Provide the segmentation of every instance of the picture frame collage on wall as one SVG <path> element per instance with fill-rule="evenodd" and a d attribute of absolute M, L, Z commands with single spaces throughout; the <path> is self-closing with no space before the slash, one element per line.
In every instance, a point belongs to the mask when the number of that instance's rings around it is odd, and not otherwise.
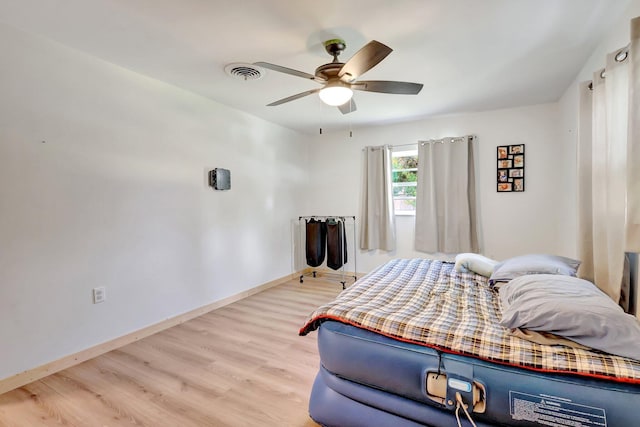
<path fill-rule="evenodd" d="M 506 145 L 497 147 L 497 192 L 523 192 L 525 189 L 525 144 L 517 144 L 515 145 Z"/>

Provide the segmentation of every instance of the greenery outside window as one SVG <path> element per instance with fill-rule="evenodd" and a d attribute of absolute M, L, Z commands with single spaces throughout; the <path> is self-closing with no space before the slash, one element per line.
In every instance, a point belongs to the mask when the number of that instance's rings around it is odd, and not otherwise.
<path fill-rule="evenodd" d="M 415 215 L 418 161 L 418 151 L 416 150 L 396 151 L 392 152 L 392 181 L 394 212 L 397 215 Z"/>

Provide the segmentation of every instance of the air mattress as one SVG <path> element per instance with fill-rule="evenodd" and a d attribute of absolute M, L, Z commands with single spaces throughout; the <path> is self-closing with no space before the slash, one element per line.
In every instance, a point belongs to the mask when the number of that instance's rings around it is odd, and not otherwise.
<path fill-rule="evenodd" d="M 326 426 L 455 426 L 456 392 L 463 396 L 466 403 L 474 402 L 471 414 L 477 425 L 606 427 L 626 427 L 639 425 L 634 409 L 640 406 L 640 385 L 623 383 L 564 374 L 538 372 L 454 354 L 444 353 L 432 348 L 399 341 L 362 329 L 335 321 L 325 321 L 319 328 L 318 339 L 321 367 L 312 391 L 309 408 L 311 417 L 317 422 Z"/>

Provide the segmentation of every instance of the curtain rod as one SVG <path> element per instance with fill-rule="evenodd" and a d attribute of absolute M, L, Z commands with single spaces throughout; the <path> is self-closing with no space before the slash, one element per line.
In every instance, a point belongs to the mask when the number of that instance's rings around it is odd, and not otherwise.
<path fill-rule="evenodd" d="M 382 146 L 374 147 L 365 147 L 361 149 L 364 151 L 368 148 L 374 149 L 378 149 L 381 147 L 399 148 L 400 147 L 415 146 L 418 144 L 434 143 L 438 142 L 443 143 L 445 139 L 451 139 L 451 142 L 459 141 L 467 137 L 473 140 L 477 137 L 474 135 L 467 135 L 467 136 L 452 138 L 445 138 L 430 140 L 420 140 L 416 142 L 412 143 L 402 144 L 390 145 L 392 144 L 386 144 Z"/>
<path fill-rule="evenodd" d="M 393 145 L 388 145 L 392 148 L 395 148 L 409 146 L 413 146 L 417 145 L 418 142 L 414 142 L 416 143 L 401 144 Z"/>
<path fill-rule="evenodd" d="M 351 219 L 355 220 L 357 218 L 354 216 L 337 216 L 315 215 L 312 215 L 308 216 L 299 216 L 299 220 L 303 219 L 320 218 L 324 219 L 335 218 L 343 219 L 343 220 L 347 219 Z"/>
<path fill-rule="evenodd" d="M 436 143 L 444 143 L 446 139 L 450 139 L 450 142 L 454 142 L 463 140 L 466 138 L 468 138 L 472 140 L 475 139 L 475 135 L 465 135 L 467 136 L 457 137 L 447 137 L 438 139 L 426 140 L 421 140 L 417 142 L 421 144 Z"/>

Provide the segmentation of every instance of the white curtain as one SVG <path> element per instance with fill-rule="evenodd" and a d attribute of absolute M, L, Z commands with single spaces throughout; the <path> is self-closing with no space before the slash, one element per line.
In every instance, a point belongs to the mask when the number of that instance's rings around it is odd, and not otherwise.
<path fill-rule="evenodd" d="M 627 252 L 640 252 L 640 135 L 640 16 L 631 21 L 631 38 L 628 61 L 629 73 L 629 126 L 628 161 L 631 167 L 627 168 L 627 178 L 628 188 L 627 197 L 626 248 Z"/>
<path fill-rule="evenodd" d="M 391 166 L 391 148 L 387 145 L 377 147 L 364 147 L 364 156 L 362 190 L 360 248 L 364 250 L 381 249 L 391 251 L 395 249 L 395 229 L 393 208 Z"/>
<path fill-rule="evenodd" d="M 616 302 L 620 301 L 626 251 L 640 251 L 639 225 L 640 177 L 637 165 L 640 160 L 638 144 L 638 99 L 640 95 L 638 70 L 640 19 L 636 17 L 632 22 L 632 41 L 629 47 L 607 55 L 605 70 L 595 71 L 593 81 L 580 84 L 580 136 L 578 156 L 579 180 L 579 247 L 582 264 L 579 275 L 593 281 Z"/>
<path fill-rule="evenodd" d="M 476 221 L 475 190 L 475 180 L 472 137 L 450 138 L 434 141 L 420 142 L 418 150 L 418 168 L 416 205 L 415 250 L 431 253 L 439 252 L 444 253 L 477 252 L 478 248 Z"/>

